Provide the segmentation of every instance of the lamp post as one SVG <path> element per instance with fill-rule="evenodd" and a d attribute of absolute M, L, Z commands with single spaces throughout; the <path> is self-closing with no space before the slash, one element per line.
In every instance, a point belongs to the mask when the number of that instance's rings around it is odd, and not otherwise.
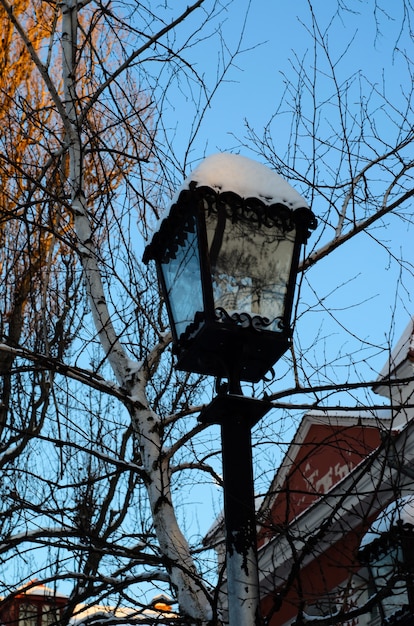
<path fill-rule="evenodd" d="M 170 319 L 177 368 L 189 372 L 210 375 L 227 382 L 218 386 L 219 394 L 202 412 L 199 419 L 206 424 L 216 423 L 221 425 L 229 621 L 232 626 L 252 626 L 260 623 L 251 438 L 251 428 L 271 407 L 267 401 L 242 396 L 241 381 L 258 382 L 291 345 L 290 321 L 301 248 L 316 225 L 316 219 L 306 202 L 289 184 L 267 167 L 239 155 L 217 154 L 205 159 L 188 178 L 144 253 L 144 262 L 155 260 L 161 288 Z"/>

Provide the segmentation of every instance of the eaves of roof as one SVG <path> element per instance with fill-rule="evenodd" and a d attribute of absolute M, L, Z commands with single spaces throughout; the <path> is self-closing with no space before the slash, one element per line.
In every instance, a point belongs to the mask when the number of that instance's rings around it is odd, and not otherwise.
<path fill-rule="evenodd" d="M 390 356 L 386 363 L 380 372 L 376 384 L 372 387 L 375 392 L 379 393 L 382 386 L 386 385 L 389 380 L 395 378 L 397 375 L 397 371 L 404 367 L 404 365 L 412 365 L 414 362 L 414 316 L 405 329 L 394 349 L 390 352 Z M 400 371 L 398 375 L 402 375 Z"/>

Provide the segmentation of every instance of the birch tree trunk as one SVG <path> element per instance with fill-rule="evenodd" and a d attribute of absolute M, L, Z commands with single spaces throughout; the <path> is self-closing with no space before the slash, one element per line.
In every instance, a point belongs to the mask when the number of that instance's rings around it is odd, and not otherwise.
<path fill-rule="evenodd" d="M 99 251 L 94 247 L 83 182 L 83 154 L 81 120 L 83 111 L 78 110 L 76 86 L 77 16 L 77 0 L 63 0 L 62 5 L 62 48 L 64 95 L 67 117 L 66 129 L 68 133 L 70 172 L 71 203 L 79 245 L 78 250 L 83 270 L 89 302 L 97 332 L 103 349 L 120 387 L 128 392 L 130 399 L 128 407 L 139 442 L 149 501 L 160 548 L 166 562 L 172 585 L 176 590 L 181 612 L 198 623 L 209 623 L 212 618 L 212 611 L 206 590 L 192 558 L 188 544 L 178 524 L 171 500 L 170 477 L 168 456 L 162 453 L 162 443 L 160 437 L 159 419 L 149 406 L 145 390 L 147 379 L 145 366 L 130 360 L 117 335 L 108 310 L 99 263 Z"/>

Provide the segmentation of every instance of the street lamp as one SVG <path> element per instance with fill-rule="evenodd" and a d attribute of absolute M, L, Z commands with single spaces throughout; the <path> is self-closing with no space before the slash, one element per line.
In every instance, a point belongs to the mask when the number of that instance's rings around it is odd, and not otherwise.
<path fill-rule="evenodd" d="M 227 554 L 227 577 L 230 623 L 235 626 L 251 626 L 259 623 L 255 517 L 251 443 L 251 427 L 271 408 L 268 402 L 242 396 L 241 381 L 260 381 L 291 344 L 291 316 L 301 248 L 316 225 L 316 219 L 306 202 L 285 180 L 263 165 L 241 156 L 221 153 L 207 158 L 193 172 L 184 184 L 144 254 L 144 262 L 155 260 L 161 287 L 169 315 L 178 369 L 228 380 L 219 386 L 220 394 L 201 412 L 200 421 L 221 424 L 223 465 L 224 502 Z"/>

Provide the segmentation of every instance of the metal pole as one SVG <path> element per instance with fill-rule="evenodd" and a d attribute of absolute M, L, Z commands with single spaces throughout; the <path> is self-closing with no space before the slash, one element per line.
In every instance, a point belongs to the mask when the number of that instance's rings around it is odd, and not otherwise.
<path fill-rule="evenodd" d="M 258 626 L 262 623 L 260 618 L 255 509 L 251 437 L 251 424 L 247 418 L 230 416 L 221 422 L 225 519 L 226 533 L 226 555 L 229 622 L 230 626 Z"/>
<path fill-rule="evenodd" d="M 229 626 L 263 626 L 260 612 L 255 505 L 252 452 L 251 429 L 271 408 L 271 403 L 266 400 L 260 400 L 243 396 L 238 378 L 234 376 L 229 378 L 228 393 L 219 395 L 200 412 L 199 421 L 205 424 L 221 424 L 224 501 L 224 511 L 226 535 L 226 561 Z"/>

